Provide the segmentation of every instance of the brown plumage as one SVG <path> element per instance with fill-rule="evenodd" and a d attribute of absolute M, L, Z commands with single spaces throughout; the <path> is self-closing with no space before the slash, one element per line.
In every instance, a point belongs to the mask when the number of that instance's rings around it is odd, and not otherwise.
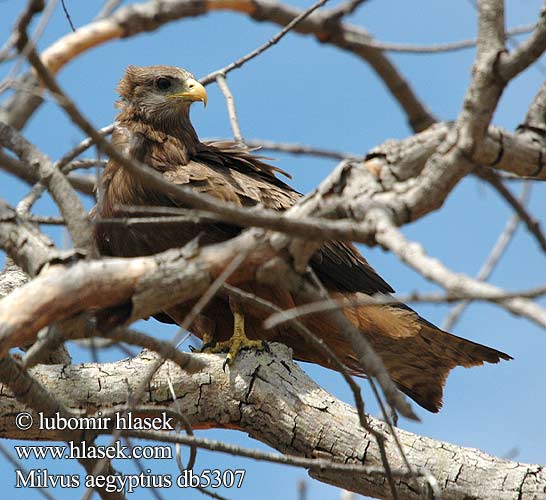
<path fill-rule="evenodd" d="M 284 173 L 241 147 L 229 142 L 201 143 L 189 119 L 189 108 L 193 101 L 206 101 L 205 89 L 186 71 L 168 66 L 136 67 L 130 66 L 118 87 L 121 99 L 112 143 L 128 154 L 162 173 L 167 180 L 242 206 L 260 205 L 283 212 L 302 196 L 278 178 L 275 173 Z M 345 310 L 344 314 L 366 335 L 380 355 L 398 387 L 426 409 L 436 413 L 442 405 L 442 389 L 449 371 L 456 366 L 468 367 L 511 359 L 509 355 L 442 331 L 406 306 L 401 304 L 396 306 L 366 307 Z M 153 254 L 173 247 L 179 247 L 201 234 L 200 244 L 217 243 L 237 235 L 242 229 L 226 223 L 186 223 L 153 227 L 97 224 L 96 237 L 102 254 L 128 257 Z M 372 268 L 353 245 L 340 242 L 328 242 L 311 258 L 311 266 L 334 297 L 353 297 L 360 294 L 389 293 L 394 291 Z M 168 196 L 149 187 L 110 159 L 103 174 L 100 216 L 109 218 L 127 215 L 118 207 L 124 205 L 149 205 L 172 206 L 176 204 Z M 329 367 L 329 362 L 302 340 L 296 332 L 286 325 L 275 331 L 265 331 L 260 327 L 265 315 L 261 311 L 244 306 L 245 329 L 249 338 L 283 342 L 293 349 L 295 358 Z M 200 338 L 210 333 L 218 341 L 227 339 L 233 330 L 233 315 L 227 298 L 219 296 L 212 301 L 190 328 Z M 306 325 L 329 345 L 354 373 L 363 375 L 349 344 L 323 314 L 303 318 Z M 243 288 L 284 308 L 298 306 L 291 293 L 254 282 L 244 284 Z M 163 321 L 180 322 L 192 304 L 183 304 L 156 316 Z"/>

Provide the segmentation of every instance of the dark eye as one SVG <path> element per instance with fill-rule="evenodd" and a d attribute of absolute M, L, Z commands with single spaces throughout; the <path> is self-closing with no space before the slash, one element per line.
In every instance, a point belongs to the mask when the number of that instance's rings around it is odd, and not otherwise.
<path fill-rule="evenodd" d="M 156 86 L 158 89 L 163 91 L 169 89 L 171 86 L 171 82 L 168 78 L 160 77 L 156 79 Z"/>

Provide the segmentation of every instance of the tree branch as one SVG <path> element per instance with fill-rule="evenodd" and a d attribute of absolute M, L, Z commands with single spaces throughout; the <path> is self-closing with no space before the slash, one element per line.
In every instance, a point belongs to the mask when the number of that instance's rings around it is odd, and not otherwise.
<path fill-rule="evenodd" d="M 223 371 L 223 355 L 197 355 L 206 365 L 204 372 L 188 375 L 168 361 L 156 374 L 146 397 L 146 405 L 156 406 L 159 413 L 166 405 L 186 415 L 195 429 L 217 427 L 238 429 L 286 454 L 285 456 L 248 452 L 239 448 L 204 439 L 158 433 L 139 436 L 170 442 L 181 442 L 236 455 L 251 456 L 310 469 L 310 474 L 317 479 L 366 495 L 384 498 L 389 495 L 389 486 L 384 480 L 379 451 L 373 436 L 359 426 L 356 411 L 327 393 L 306 376 L 299 366 L 290 361 L 288 349 L 280 344 L 273 344 L 271 353 L 245 353 L 239 356 L 227 373 Z M 445 500 L 459 499 L 463 496 L 490 499 L 540 496 L 546 483 L 546 475 L 542 467 L 501 460 L 474 449 L 464 448 L 423 437 L 398 429 L 398 436 L 410 461 L 420 473 L 415 479 L 404 470 L 391 436 L 387 438 L 386 447 L 396 487 L 401 498 L 412 500 L 422 499 L 428 487 L 424 476 L 424 466 L 441 487 L 441 498 Z M 58 395 L 68 408 L 83 408 L 88 416 L 100 411 L 123 410 L 128 391 L 134 391 L 140 380 L 134 374 L 143 373 L 156 357 L 150 353 L 144 353 L 136 358 L 115 363 L 38 367 L 32 370 L 32 375 L 50 391 Z M 28 409 L 10 397 L 8 390 L 0 400 L 1 436 L 22 439 L 64 440 L 63 432 L 56 430 L 38 430 L 37 425 L 26 431 L 18 430 L 14 424 L 14 414 Z M 388 434 L 384 423 L 370 418 L 372 427 Z M 172 379 L 179 409 L 174 404 L 168 386 L 168 378 Z M 81 383 L 89 389 L 82 392 Z"/>
<path fill-rule="evenodd" d="M 407 240 L 388 218 L 383 217 L 377 228 L 376 239 L 383 247 L 390 250 L 404 262 L 428 279 L 438 284 L 450 292 L 456 292 L 470 293 L 475 296 L 499 293 L 500 291 L 497 287 L 451 271 L 439 261 L 427 255 L 420 244 Z M 533 321 L 543 328 L 546 328 L 546 310 L 529 300 L 520 298 L 511 298 L 501 302 L 504 307 L 514 314 L 524 316 Z"/>

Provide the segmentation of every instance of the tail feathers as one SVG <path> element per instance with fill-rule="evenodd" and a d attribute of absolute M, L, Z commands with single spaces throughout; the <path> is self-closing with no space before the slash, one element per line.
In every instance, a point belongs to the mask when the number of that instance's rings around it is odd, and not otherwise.
<path fill-rule="evenodd" d="M 381 322 L 374 321 L 372 328 L 362 328 L 365 324 L 370 325 L 370 307 L 357 309 L 353 314 L 346 310 L 346 315 L 370 340 L 398 388 L 423 407 L 432 412 L 438 412 L 442 406 L 443 388 L 449 372 L 457 366 L 469 367 L 481 365 L 485 362 L 498 363 L 501 359 L 511 361 L 512 357 L 502 352 L 462 338 L 441 330 L 412 311 L 402 309 L 403 313 L 392 308 L 378 308 L 371 314 L 384 316 Z M 345 362 L 358 375 L 364 375 L 355 358 L 344 356 Z M 406 323 L 406 334 L 400 333 L 403 329 L 400 323 Z M 391 329 L 386 328 L 391 323 Z"/>
<path fill-rule="evenodd" d="M 444 349 L 452 353 L 459 366 L 469 367 L 481 365 L 485 362 L 492 363 L 497 363 L 501 360 L 513 360 L 511 356 L 503 352 L 460 337 L 444 331 L 436 327 L 427 321 L 424 321 L 420 318 L 423 322 L 420 334 L 424 341 L 430 345 L 432 350 L 439 350 L 438 354 L 443 355 Z"/>

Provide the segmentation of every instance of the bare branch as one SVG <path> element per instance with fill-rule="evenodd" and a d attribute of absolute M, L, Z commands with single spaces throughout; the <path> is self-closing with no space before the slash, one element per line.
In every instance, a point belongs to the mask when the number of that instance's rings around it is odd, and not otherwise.
<path fill-rule="evenodd" d="M 296 155 L 307 155 L 342 160 L 357 160 L 362 159 L 362 156 L 321 148 L 301 144 L 283 143 L 259 139 L 246 139 L 245 144 L 250 148 L 259 148 L 264 150 L 284 152 Z"/>
<path fill-rule="evenodd" d="M 432 54 L 445 53 L 474 47 L 478 44 L 478 39 L 470 39 L 456 42 L 431 45 L 423 45 L 374 41 L 370 42 L 370 46 L 390 52 L 394 52 L 414 54 Z M 505 37 L 508 39 L 513 36 L 531 32 L 537 25 L 533 23 L 516 27 L 506 31 Z"/>
<path fill-rule="evenodd" d="M 233 133 L 234 138 L 235 142 L 240 144 L 244 144 L 244 141 L 241 132 L 240 126 L 238 121 L 236 109 L 234 99 L 232 94 L 227 83 L 225 76 L 222 74 L 218 74 L 216 77 L 216 81 L 226 100 L 226 104 L 228 112 L 229 119 Z"/>
<path fill-rule="evenodd" d="M 248 62 L 261 54 L 276 44 L 289 32 L 316 10 L 325 4 L 329 0 L 319 0 L 310 7 L 296 16 L 278 33 L 267 42 L 251 52 L 226 66 L 202 78 L 201 83 L 206 85 L 217 79 L 219 74 L 224 77 L 230 72 L 241 67 Z"/>
<path fill-rule="evenodd" d="M 447 290 L 456 293 L 461 292 L 477 296 L 503 292 L 496 287 L 479 281 L 464 275 L 455 273 L 450 270 L 439 261 L 426 255 L 421 245 L 407 240 L 388 218 L 383 217 L 378 223 L 376 236 L 377 242 L 394 253 L 404 262 L 428 279 L 435 282 Z M 516 315 L 525 317 L 546 329 L 546 311 L 536 304 L 526 299 L 518 298 L 510 298 L 500 302 L 504 308 Z"/>
<path fill-rule="evenodd" d="M 507 81 L 500 81 L 497 75 L 495 66 L 499 56 L 504 50 L 504 2 L 500 0 L 479 0 L 478 5 L 478 36 L 477 53 L 473 68 L 473 77 L 464 99 L 463 106 L 457 121 L 459 131 L 458 146 L 468 158 L 472 158 L 476 143 L 484 137 L 503 89 Z"/>
<path fill-rule="evenodd" d="M 537 242 L 543 251 L 546 252 L 546 238 L 540 227 L 540 223 L 527 211 L 524 205 L 512 193 L 504 184 L 500 178 L 495 173 L 485 169 L 477 169 L 476 172 L 478 176 L 488 182 L 508 203 L 525 224 L 528 230 L 535 238 Z"/>
<path fill-rule="evenodd" d="M 508 247 L 514 236 L 521 220 L 520 216 L 516 213 L 509 218 L 503 230 L 499 236 L 483 265 L 476 276 L 476 280 L 487 281 L 490 276 Z M 451 331 L 453 327 L 466 308 L 472 302 L 469 300 L 465 300 L 454 307 L 446 317 L 443 323 L 442 328 L 447 331 Z M 524 206 L 529 198 L 531 185 L 527 181 L 524 185 L 523 193 L 518 201 Z"/>
<path fill-rule="evenodd" d="M 29 184 L 35 184 L 39 179 L 37 172 L 28 163 L 22 162 L 6 154 L 4 151 L 0 150 L 0 168 L 16 176 Z M 83 193 L 89 195 L 93 195 L 94 186 L 95 182 L 94 178 L 89 176 L 76 174 L 69 174 L 67 178 L 71 186 Z"/>
<path fill-rule="evenodd" d="M 31 277 L 36 275 L 49 264 L 54 261 L 61 262 L 66 260 L 75 255 L 73 251 L 63 254 L 57 250 L 52 241 L 33 227 L 23 222 L 17 220 L 15 210 L 4 202 L 0 200 L 0 217 L 2 221 L 0 225 L 0 246 L 14 262 L 26 272 Z"/>
<path fill-rule="evenodd" d="M 0 441 L 0 452 L 13 466 L 17 470 L 21 470 L 25 476 L 29 473 L 23 463 L 11 453 L 9 451 Z M 49 492 L 46 488 L 40 487 L 36 489 L 42 496 L 48 500 L 57 500 Z"/>
<path fill-rule="evenodd" d="M 133 259 L 105 259 L 101 261 L 79 262 L 66 269 L 61 266 L 52 266 L 47 273 L 18 289 L 0 302 L 0 310 L 7 312 L 12 300 L 19 301 L 17 318 L 9 313 L 5 320 L 0 321 L 1 341 L 4 347 L 30 344 L 41 328 L 56 321 L 62 320 L 88 309 L 110 307 L 132 301 L 131 319 L 141 318 L 184 301 L 184 295 L 189 294 L 186 299 L 192 298 L 206 291 L 215 276 L 219 276 L 235 255 L 241 254 L 245 248 L 256 246 L 260 250 L 264 250 L 263 257 L 258 255 L 257 266 L 272 254 L 265 244 L 255 245 L 253 234 L 248 234 L 224 244 L 203 249 L 196 255 L 189 255 L 183 250 L 172 250 L 156 256 Z M 177 286 L 162 287 L 166 293 L 158 293 L 158 284 L 170 275 L 169 281 L 177 275 L 180 280 Z M 253 274 L 251 268 L 237 273 L 234 282 Z M 33 295 L 32 289 L 40 290 L 41 297 Z M 46 309 L 36 309 L 47 303 Z M 177 268 L 172 267 L 175 262 L 181 265 Z M 28 300 L 22 299 L 26 295 Z"/>
<path fill-rule="evenodd" d="M 62 169 L 71 162 L 78 156 L 94 145 L 94 140 L 90 137 L 88 137 L 82 141 L 75 147 L 67 153 L 56 162 L 57 167 Z M 114 129 L 114 124 L 110 124 L 102 128 L 97 131 L 101 136 L 106 136 L 111 134 Z"/>
<path fill-rule="evenodd" d="M 95 19 L 96 21 L 101 20 L 106 18 L 110 16 L 123 0 L 106 0 L 101 10 L 97 15 Z"/>
<path fill-rule="evenodd" d="M 524 120 L 518 127 L 518 135 L 530 136 L 531 140 L 538 142 L 542 146 L 544 146 L 546 137 L 546 82 L 543 83 L 533 100 L 531 104 Z"/>
<path fill-rule="evenodd" d="M 346 0 L 346 1 L 337 6 L 333 8 L 329 11 L 330 23 L 339 23 L 342 18 L 350 15 L 354 13 L 366 0 Z"/>

